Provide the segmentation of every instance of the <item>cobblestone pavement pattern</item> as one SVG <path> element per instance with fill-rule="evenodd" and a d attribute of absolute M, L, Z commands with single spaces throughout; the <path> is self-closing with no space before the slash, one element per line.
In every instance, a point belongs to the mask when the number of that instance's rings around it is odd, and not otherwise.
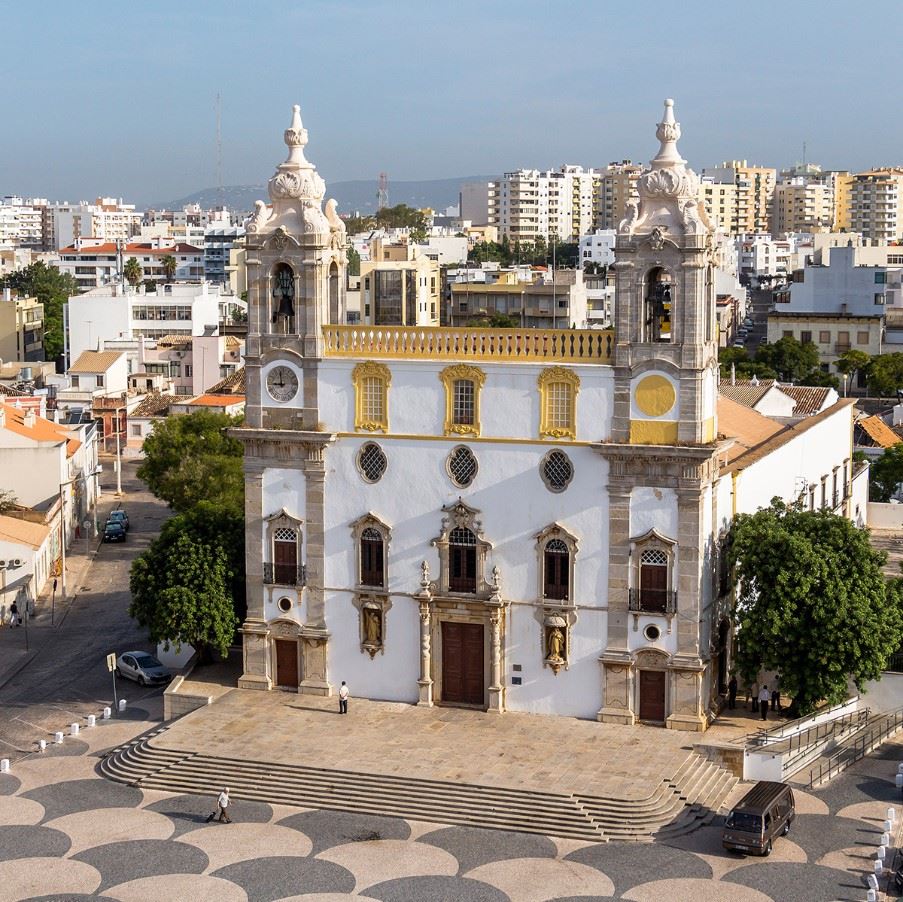
<path fill-rule="evenodd" d="M 380 902 L 601 902 L 617 898 L 634 902 L 788 902 L 863 899 L 887 805 L 900 802 L 892 781 L 897 761 L 903 759 L 903 744 L 891 743 L 820 792 L 797 792 L 799 814 L 789 837 L 778 841 L 770 859 L 746 858 L 721 851 L 719 822 L 670 843 L 599 844 L 323 810 L 308 810 L 233 799 L 233 824 L 206 823 L 215 799 L 145 790 L 110 782 L 95 773 L 100 754 L 130 739 L 160 717 L 160 698 L 144 699 L 145 710 L 132 710 L 132 718 L 102 723 L 38 757 L 20 760 L 9 774 L 0 774 L 0 898 L 13 900 L 209 900 L 233 902 L 376 900 Z"/>

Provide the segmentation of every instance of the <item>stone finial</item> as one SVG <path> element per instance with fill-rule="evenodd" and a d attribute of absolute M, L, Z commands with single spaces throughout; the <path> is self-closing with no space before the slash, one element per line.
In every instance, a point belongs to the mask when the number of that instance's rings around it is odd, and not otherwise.
<path fill-rule="evenodd" d="M 665 109 L 662 121 L 657 125 L 656 136 L 661 145 L 658 154 L 651 162 L 653 168 L 686 164 L 677 150 L 677 142 L 681 136 L 680 124 L 675 120 L 673 107 L 675 102 L 670 98 L 665 100 L 664 105 Z"/>
<path fill-rule="evenodd" d="M 300 105 L 294 104 L 291 125 L 284 131 L 284 142 L 289 148 L 289 156 L 285 163 L 300 165 L 306 164 L 303 153 L 303 148 L 308 142 L 308 132 L 303 126 L 300 114 Z"/>

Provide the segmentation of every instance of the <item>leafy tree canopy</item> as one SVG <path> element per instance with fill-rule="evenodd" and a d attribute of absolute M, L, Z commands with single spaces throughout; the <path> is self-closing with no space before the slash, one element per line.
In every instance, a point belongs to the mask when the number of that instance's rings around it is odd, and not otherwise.
<path fill-rule="evenodd" d="M 886 556 L 870 547 L 868 533 L 844 518 L 825 511 L 810 512 L 787 506 L 775 498 L 769 508 L 735 517 L 731 533 L 731 559 L 735 566 L 738 643 L 737 665 L 742 677 L 751 682 L 761 670 L 779 671 L 782 690 L 793 698 L 792 710 L 799 715 L 810 713 L 821 700 L 834 704 L 846 698 L 848 678 L 860 689 L 865 682 L 879 678 L 889 656 L 899 648 L 903 637 L 903 593 L 900 579 L 887 581 L 880 570 Z"/>
<path fill-rule="evenodd" d="M 730 377 L 732 363 L 737 378 L 749 379 L 754 376 L 760 379 L 767 378 L 808 385 L 838 388 L 837 377 L 820 370 L 818 348 L 810 342 L 802 343 L 791 337 L 785 337 L 772 344 L 761 345 L 757 350 L 754 358 L 750 358 L 746 348 L 722 348 L 718 354 L 722 378 Z"/>
<path fill-rule="evenodd" d="M 350 243 L 347 249 L 348 275 L 359 276 L 361 260 L 360 255 Z"/>
<path fill-rule="evenodd" d="M 903 353 L 896 352 L 884 354 L 872 358 L 868 371 L 868 384 L 870 392 L 878 396 L 887 397 L 894 396 L 898 389 L 903 388 Z"/>
<path fill-rule="evenodd" d="M 577 243 L 557 241 L 548 242 L 540 235 L 534 242 L 525 242 L 515 241 L 513 245 L 506 238 L 499 242 L 479 242 L 468 252 L 468 260 L 472 262 L 498 262 L 505 266 L 520 264 L 539 266 L 552 265 L 553 259 L 557 267 L 575 268 L 578 262 L 579 248 Z"/>
<path fill-rule="evenodd" d="M 144 443 L 145 460 L 138 469 L 138 475 L 155 495 L 165 501 L 176 511 L 185 512 L 201 501 L 212 501 L 239 511 L 243 510 L 244 482 L 242 463 L 242 448 L 240 443 L 226 434 L 227 429 L 240 423 L 242 418 L 204 411 L 200 411 L 186 416 L 171 416 L 156 425 Z"/>
<path fill-rule="evenodd" d="M 898 487 L 903 481 L 903 443 L 898 443 L 885 450 L 881 456 L 870 465 L 870 500 L 881 502 L 888 502 L 895 493 Z"/>
<path fill-rule="evenodd" d="M 399 204 L 394 206 L 384 208 L 373 215 L 348 217 L 345 222 L 348 234 L 356 234 L 379 228 L 406 228 L 419 230 L 424 238 L 428 224 L 427 215 L 423 210 L 412 208 L 405 204 Z"/>
<path fill-rule="evenodd" d="M 481 317 L 476 317 L 468 321 L 468 326 L 473 327 L 498 328 L 520 328 L 521 322 L 519 317 L 504 314 L 496 313 L 489 316 Z"/>
<path fill-rule="evenodd" d="M 62 315 L 63 305 L 68 302 L 68 298 L 79 293 L 78 284 L 71 275 L 62 273 L 55 267 L 49 266 L 42 262 L 36 262 L 25 268 L 11 273 L 0 280 L 0 288 L 12 288 L 20 297 L 33 296 L 43 305 L 44 315 L 44 345 L 45 359 L 54 360 L 62 354 L 64 349 Z"/>
<path fill-rule="evenodd" d="M 133 287 L 138 285 L 142 281 L 143 272 L 142 268 L 136 257 L 131 257 L 123 264 L 123 276 Z"/>
<path fill-rule="evenodd" d="M 227 554 L 219 544 L 211 544 L 188 528 L 181 517 L 175 517 L 147 551 L 133 561 L 130 578 L 131 601 L 129 613 L 140 625 L 146 627 L 151 641 L 179 647 L 183 644 L 191 644 L 203 660 L 213 649 L 226 656 L 239 622 L 228 588 L 235 574 L 230 570 Z"/>

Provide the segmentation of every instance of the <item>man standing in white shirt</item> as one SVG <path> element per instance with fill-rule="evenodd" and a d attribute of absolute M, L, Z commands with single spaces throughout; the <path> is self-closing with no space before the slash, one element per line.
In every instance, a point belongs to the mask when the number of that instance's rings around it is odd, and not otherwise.
<path fill-rule="evenodd" d="M 219 795 L 217 801 L 218 811 L 208 816 L 208 823 L 216 817 L 219 822 L 232 823 L 227 811 L 229 804 L 229 790 L 226 786 Z"/>
<path fill-rule="evenodd" d="M 342 681 L 339 693 L 339 710 L 340 714 L 347 714 L 348 710 L 348 700 L 350 692 L 345 681 Z"/>
<path fill-rule="evenodd" d="M 761 713 L 761 720 L 767 720 L 768 705 L 770 700 L 770 694 L 766 685 L 764 683 L 758 695 L 758 699 Z"/>

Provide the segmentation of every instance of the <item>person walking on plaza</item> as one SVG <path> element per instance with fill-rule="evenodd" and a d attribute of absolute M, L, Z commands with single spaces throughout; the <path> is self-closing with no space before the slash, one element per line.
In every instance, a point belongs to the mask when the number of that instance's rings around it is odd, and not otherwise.
<path fill-rule="evenodd" d="M 761 720 L 767 720 L 768 704 L 769 704 L 770 696 L 767 685 L 763 685 L 758 696 L 759 703 L 761 711 Z"/>
<path fill-rule="evenodd" d="M 758 694 L 758 685 L 755 681 L 751 684 L 748 684 L 747 689 L 747 699 L 750 704 L 750 711 L 756 712 L 759 707 Z"/>
<path fill-rule="evenodd" d="M 19 626 L 21 624 L 21 620 L 19 616 L 17 603 L 13 601 L 10 608 L 10 625 L 13 627 Z"/>
<path fill-rule="evenodd" d="M 348 710 L 348 700 L 350 692 L 345 681 L 342 681 L 339 693 L 339 714 L 347 714 Z"/>
<path fill-rule="evenodd" d="M 780 691 L 776 686 L 771 693 L 771 711 L 780 713 L 782 709 L 780 698 Z"/>
<path fill-rule="evenodd" d="M 738 686 L 736 675 L 732 674 L 728 686 L 728 706 L 731 710 L 735 709 L 737 696 Z"/>
<path fill-rule="evenodd" d="M 230 802 L 229 795 L 229 790 L 226 786 L 219 795 L 217 801 L 217 810 L 209 815 L 207 819 L 208 824 L 216 818 L 219 822 L 232 823 L 231 819 L 228 814 L 227 810 Z"/>

